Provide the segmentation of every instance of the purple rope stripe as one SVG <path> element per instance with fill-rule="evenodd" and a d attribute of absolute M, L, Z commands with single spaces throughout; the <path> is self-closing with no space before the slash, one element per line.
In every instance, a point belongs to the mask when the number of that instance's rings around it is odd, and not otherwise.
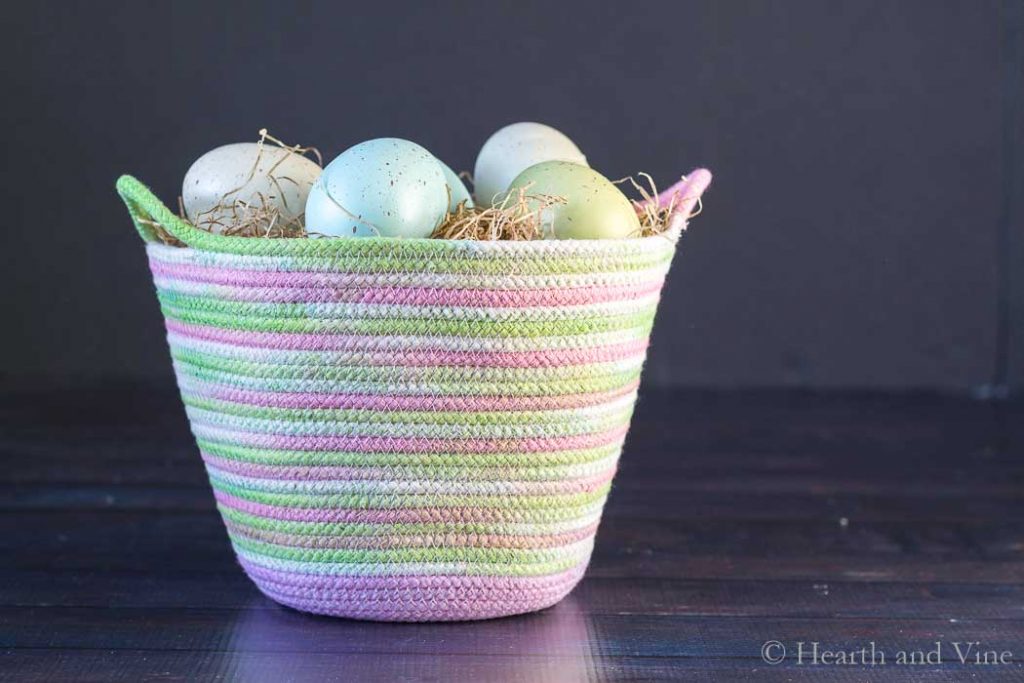
<path fill-rule="evenodd" d="M 384 621 L 454 621 L 492 618 L 536 611 L 556 604 L 574 588 L 586 570 L 586 561 L 562 573 L 538 577 L 412 576 L 369 576 L 329 577 L 295 574 L 267 569 L 240 558 L 242 567 L 263 593 L 279 603 L 304 611 L 318 614 L 335 615 L 344 610 L 347 617 Z"/>

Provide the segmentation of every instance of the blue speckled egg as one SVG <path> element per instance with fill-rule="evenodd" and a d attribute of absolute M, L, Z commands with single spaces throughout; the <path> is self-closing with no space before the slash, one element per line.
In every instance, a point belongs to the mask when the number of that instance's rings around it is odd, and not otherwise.
<path fill-rule="evenodd" d="M 345 151 L 326 166 L 309 194 L 305 215 L 306 227 L 309 232 L 338 237 L 367 236 L 408 237 L 428 237 L 443 219 L 449 202 L 445 175 L 441 163 L 428 151 L 415 143 L 395 138 L 380 138 L 361 143 Z"/>

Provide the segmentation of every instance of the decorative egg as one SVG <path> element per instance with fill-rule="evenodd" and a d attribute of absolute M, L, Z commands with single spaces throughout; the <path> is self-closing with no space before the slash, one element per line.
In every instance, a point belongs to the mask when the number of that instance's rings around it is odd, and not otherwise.
<path fill-rule="evenodd" d="M 325 167 L 310 193 L 306 206 L 306 227 L 309 232 L 342 237 L 360 236 L 425 237 L 430 235 L 443 219 L 448 205 L 448 193 L 443 167 L 430 152 L 415 143 L 395 138 L 380 138 L 361 143 L 345 151 Z"/>
<path fill-rule="evenodd" d="M 525 188 L 526 195 L 546 195 L 562 198 L 566 202 L 549 206 L 542 215 L 544 233 L 547 238 L 564 239 L 601 239 L 634 237 L 639 235 L 640 225 L 636 210 L 630 201 L 614 184 L 592 169 L 571 162 L 547 161 L 530 167 L 517 176 L 509 187 L 508 194 Z"/>
<path fill-rule="evenodd" d="M 497 131 L 485 142 L 478 155 L 474 171 L 475 195 L 478 205 L 491 206 L 496 196 L 503 193 L 517 176 L 526 169 L 541 162 L 554 160 L 570 162 L 584 166 L 588 165 L 585 157 L 573 141 L 556 129 L 540 123 L 522 122 L 509 125 Z"/>
<path fill-rule="evenodd" d="M 450 167 L 440 160 L 436 160 L 444 173 L 446 184 L 449 190 L 449 211 L 454 212 L 456 208 L 460 203 L 465 202 L 467 208 L 473 208 L 474 204 L 473 200 L 465 185 L 459 177 Z"/>
<path fill-rule="evenodd" d="M 278 209 L 282 222 L 289 222 L 303 214 L 310 189 L 321 172 L 320 167 L 310 159 L 286 149 L 271 145 L 245 142 L 221 146 L 205 154 L 192 164 L 185 176 L 181 195 L 186 215 L 193 224 L 218 234 L 231 225 L 236 213 L 236 204 L 245 203 L 255 208 L 266 206 Z"/>

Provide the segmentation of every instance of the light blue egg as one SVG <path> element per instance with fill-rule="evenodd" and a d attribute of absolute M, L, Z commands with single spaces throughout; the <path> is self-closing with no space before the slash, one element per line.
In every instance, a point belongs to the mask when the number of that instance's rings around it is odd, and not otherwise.
<path fill-rule="evenodd" d="M 449 210 L 454 212 L 459 203 L 465 202 L 467 208 L 473 208 L 474 204 L 472 198 L 465 185 L 456 173 L 446 164 L 438 159 L 437 161 L 441 168 L 445 176 L 446 184 L 450 191 L 449 202 Z"/>
<path fill-rule="evenodd" d="M 350 220 L 349 216 L 327 193 L 322 185 L 323 173 L 313 186 L 308 196 L 305 211 L 305 224 L 307 232 L 335 236 L 353 236 L 362 237 L 377 236 L 377 231 L 368 225 Z"/>
<path fill-rule="evenodd" d="M 310 192 L 305 213 L 306 228 L 309 232 L 341 237 L 385 236 L 390 237 L 428 237 L 443 219 L 448 203 L 445 174 L 440 163 L 426 149 L 409 141 L 393 138 L 382 138 L 361 143 L 347 150 L 328 164 Z"/>

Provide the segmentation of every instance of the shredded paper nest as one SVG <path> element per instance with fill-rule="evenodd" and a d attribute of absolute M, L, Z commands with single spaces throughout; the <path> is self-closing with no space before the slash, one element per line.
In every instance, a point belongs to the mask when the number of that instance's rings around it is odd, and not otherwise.
<path fill-rule="evenodd" d="M 251 202 L 233 196 L 255 178 L 265 145 L 269 143 L 297 155 L 310 156 L 322 167 L 322 158 L 317 148 L 286 144 L 261 129 L 257 157 L 245 181 L 238 187 L 224 194 L 219 204 L 191 222 L 185 214 L 182 198 L 178 197 L 179 217 L 196 228 L 229 236 L 252 238 L 329 238 L 306 229 L 302 215 L 287 219 L 272 201 L 273 197 L 257 196 L 257 201 Z M 435 239 L 495 241 L 501 240 L 518 241 L 538 240 L 545 237 L 543 227 L 545 211 L 566 201 L 563 197 L 528 193 L 528 187 L 508 196 L 499 204 L 488 208 L 468 207 L 465 202 L 458 204 L 454 211 L 448 211 L 441 223 L 430 236 Z M 678 215 L 679 198 L 672 196 L 667 203 L 659 202 L 656 185 L 649 174 L 640 172 L 638 176 L 644 183 L 631 176 L 613 182 L 620 185 L 628 183 L 641 197 L 631 200 L 637 212 L 641 227 L 637 238 L 662 234 L 702 212 L 699 199 L 693 212 L 685 216 Z M 186 246 L 156 221 L 141 220 L 153 229 L 157 237 L 167 245 Z M 271 175 L 289 155 L 285 155 L 266 172 L 273 185 L 286 179 Z M 231 217 L 226 221 L 212 216 L 225 214 Z"/>

